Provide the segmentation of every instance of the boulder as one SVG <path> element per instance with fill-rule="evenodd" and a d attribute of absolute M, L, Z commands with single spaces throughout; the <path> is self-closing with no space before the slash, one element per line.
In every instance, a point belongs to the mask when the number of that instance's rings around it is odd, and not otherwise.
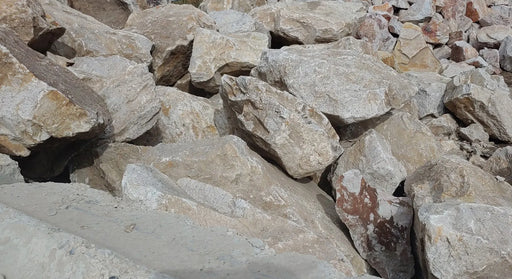
<path fill-rule="evenodd" d="M 26 157 L 32 152 L 29 150 L 51 138 L 68 140 L 90 138 L 101 134 L 109 121 L 109 115 L 104 102 L 93 90 L 82 82 L 68 70 L 52 63 L 49 59 L 29 48 L 12 30 L 0 26 L 0 54 L 2 65 L 0 72 L 0 95 L 2 106 L 0 113 L 0 153 Z"/>
<path fill-rule="evenodd" d="M 411 98 L 416 104 L 418 108 L 418 113 L 419 119 L 429 115 L 438 116 L 442 115 L 445 109 L 444 108 L 443 98 L 447 85 L 451 80 L 438 74 L 430 72 L 408 72 L 404 75 L 410 81 L 415 84 L 419 91 Z"/>
<path fill-rule="evenodd" d="M 485 0 L 468 0 L 466 4 L 466 16 L 472 20 L 474 22 L 476 22 L 487 15 L 491 12 L 489 8 L 488 8 Z"/>
<path fill-rule="evenodd" d="M 442 75 L 448 78 L 452 78 L 464 72 L 466 72 L 475 69 L 475 67 L 466 63 L 462 62 L 457 63 L 452 61 L 447 60 L 447 64 L 443 66 L 444 68 L 442 72 Z M 451 56 L 451 51 L 450 54 Z"/>
<path fill-rule="evenodd" d="M 449 41 L 450 28 L 443 18 L 440 14 L 436 13 L 430 20 L 429 22 L 425 23 L 421 26 L 422 33 L 427 43 L 434 44 L 445 44 Z"/>
<path fill-rule="evenodd" d="M 489 139 L 489 135 L 485 132 L 483 127 L 479 124 L 473 123 L 466 127 L 460 128 L 458 130 L 459 137 L 472 143 L 477 142 L 487 143 Z"/>
<path fill-rule="evenodd" d="M 449 26 L 452 32 L 459 31 L 465 31 L 471 26 L 472 20 L 466 16 L 466 1 L 454 0 L 445 0 L 441 1 L 436 1 L 436 5 L 440 5 L 441 13 Z"/>
<path fill-rule="evenodd" d="M 502 25 L 508 25 L 512 24 L 512 7 L 509 2 L 508 5 L 495 5 L 490 7 L 490 11 L 482 17 L 480 18 L 479 23 L 481 26 Z"/>
<path fill-rule="evenodd" d="M 437 118 L 433 118 L 422 121 L 431 131 L 435 136 L 440 136 L 451 137 L 457 131 L 458 125 L 456 121 L 452 115 L 448 113 L 446 113 Z"/>
<path fill-rule="evenodd" d="M 359 252 L 378 273 L 385 278 L 411 278 L 414 274 L 414 260 L 411 252 L 410 241 L 410 230 L 412 223 L 413 212 L 410 199 L 397 197 L 379 191 L 366 182 L 364 178 L 358 170 L 350 170 L 340 175 L 336 175 L 331 179 L 336 192 L 336 210 L 341 219 L 348 228 L 355 245 Z"/>
<path fill-rule="evenodd" d="M 125 25 L 125 30 L 134 32 L 146 36 L 154 42 L 155 46 L 152 52 L 153 58 L 151 67 L 158 85 L 172 85 L 183 76 L 187 73 L 192 52 L 192 43 L 197 28 L 215 29 L 215 22 L 207 14 L 196 8 L 190 5 L 181 5 L 169 4 L 162 6 L 155 7 L 140 12 L 131 14 Z M 174 28 L 167 28 L 170 26 Z"/>
<path fill-rule="evenodd" d="M 478 57 L 479 55 L 478 51 L 474 48 L 468 43 L 464 41 L 457 41 L 452 45 L 451 50 L 451 57 L 450 57 L 452 61 L 459 62 L 465 61 L 470 59 Z"/>
<path fill-rule="evenodd" d="M 222 75 L 226 74 L 237 75 L 244 74 L 249 74 L 251 69 L 255 67 L 258 63 L 262 52 L 270 46 L 269 36 L 256 32 L 252 32 L 224 35 L 212 30 L 198 28 L 195 34 L 190 63 L 188 70 L 190 73 L 192 84 L 209 92 L 218 93 Z"/>
<path fill-rule="evenodd" d="M 24 182 L 24 179 L 20 172 L 20 170 L 17 162 L 13 160 L 8 156 L 4 154 L 0 154 L 0 184 L 10 184 L 20 182 Z"/>
<path fill-rule="evenodd" d="M 155 93 L 155 88 L 152 76 L 147 70 L 147 66 L 143 64 L 138 64 L 120 56 L 111 56 L 107 57 L 80 57 L 74 59 L 74 65 L 69 68 L 76 76 L 93 89 L 103 98 L 112 117 L 112 124 L 108 132 L 108 136 L 119 142 L 131 141 L 139 137 L 155 125 L 160 107 L 159 101 Z"/>
<path fill-rule="evenodd" d="M 512 36 L 512 27 L 504 25 L 491 25 L 493 26 L 488 26 L 480 28 L 477 32 L 476 37 L 477 42 L 479 48 L 487 47 L 497 49 L 500 47 L 502 41 L 508 36 Z"/>
<path fill-rule="evenodd" d="M 414 86 L 407 82 L 394 71 L 376 58 L 358 53 L 319 46 L 293 46 L 276 50 L 272 49 L 264 52 L 258 65 L 251 74 L 265 81 L 302 99 L 312 107 L 328 116 L 335 125 L 341 125 L 354 123 L 383 115 L 392 108 L 397 108 L 415 92 Z"/>
<path fill-rule="evenodd" d="M 355 30 L 355 36 L 360 39 L 370 42 L 374 50 L 392 51 L 396 43 L 396 39 L 389 33 L 388 28 L 388 22 L 383 16 L 369 13 L 363 19 L 359 25 Z"/>
<path fill-rule="evenodd" d="M 500 66 L 500 59 L 499 50 L 495 49 L 490 49 L 484 48 L 479 51 L 479 55 L 488 63 L 492 70 L 495 74 L 499 74 L 501 73 Z"/>
<path fill-rule="evenodd" d="M 221 95 L 227 107 L 231 110 L 244 138 L 258 147 L 268 156 L 285 169 L 288 174 L 295 178 L 303 178 L 322 171 L 336 159 L 343 151 L 340 145 L 338 136 L 326 117 L 300 99 L 288 93 L 277 89 L 264 82 L 252 77 L 242 77 L 234 78 L 227 75 L 223 77 Z"/>
<path fill-rule="evenodd" d="M 400 10 L 399 17 L 400 21 L 405 22 L 421 22 L 427 18 L 431 17 L 435 14 L 436 10 L 435 5 L 435 1 L 431 0 L 416 0 L 409 8 L 404 10 Z"/>
<path fill-rule="evenodd" d="M 132 11 L 131 11 L 129 3 L 125 0 L 113 0 L 109 1 L 95 0 L 68 0 L 69 6 L 72 8 L 92 17 L 101 22 L 115 29 L 122 29 L 124 25 Z"/>
<path fill-rule="evenodd" d="M 2 8 L 0 11 L 0 26 L 10 28 L 17 33 L 21 40 L 28 44 L 32 48 L 37 51 L 44 53 L 50 48 L 54 41 L 63 35 L 66 29 L 55 23 L 52 19 L 47 17 L 43 8 L 39 2 L 35 0 L 1 0 L 0 5 Z"/>
<path fill-rule="evenodd" d="M 497 149 L 492 155 L 483 165 L 483 169 L 492 174 L 498 176 L 503 177 L 510 185 L 512 182 L 512 147 L 510 146 Z"/>
<path fill-rule="evenodd" d="M 400 35 L 393 51 L 393 54 L 395 58 L 395 69 L 400 72 L 415 71 L 439 72 L 441 69 L 441 64 L 434 55 L 432 50 L 425 41 L 421 28 L 411 23 L 407 23 L 403 25 Z"/>
<path fill-rule="evenodd" d="M 218 11 L 233 10 L 248 13 L 253 9 L 257 7 L 262 6 L 267 4 L 267 0 L 203 0 L 199 6 L 199 8 L 209 14 L 212 12 Z"/>
<path fill-rule="evenodd" d="M 358 21 L 364 16 L 366 11 L 363 5 L 357 2 L 349 2 L 327 1 L 295 2 L 281 2 L 267 5 L 253 9 L 250 14 L 253 18 L 261 23 L 276 37 L 288 44 L 308 44 L 333 42 L 351 34 L 354 28 L 358 25 Z"/>
<path fill-rule="evenodd" d="M 58 24 L 66 29 L 65 34 L 52 45 L 51 52 L 69 58 L 87 56 L 94 56 L 92 57 L 118 55 L 134 61 L 138 63 L 143 63 L 148 65 L 151 61 L 151 51 L 153 44 L 149 39 L 143 36 L 129 32 L 113 29 L 91 17 L 58 2 L 54 0 L 41 0 L 43 7 L 47 14 L 53 18 Z"/>
<path fill-rule="evenodd" d="M 226 10 L 222 11 L 213 11 L 208 13 L 211 18 L 215 21 L 218 32 L 222 34 L 242 33 L 263 31 L 262 26 L 255 21 L 251 16 L 246 13 L 233 10 Z"/>
<path fill-rule="evenodd" d="M 499 48 L 499 64 L 503 70 L 510 72 L 512 72 L 512 33 L 511 35 L 507 35 L 507 36 L 502 42 Z"/>
<path fill-rule="evenodd" d="M 315 257 L 329 262 L 337 269 L 348 276 L 352 276 L 366 272 L 365 264 L 340 229 L 341 224 L 337 218 L 332 200 L 313 183 L 299 183 L 288 177 L 275 167 L 265 161 L 254 152 L 239 138 L 231 136 L 179 144 L 160 144 L 154 147 L 137 146 L 119 143 L 108 144 L 97 149 L 96 158 L 87 166 L 80 169 L 72 168 L 72 180 L 102 181 L 113 189 L 119 195 L 127 164 L 139 164 L 150 165 L 173 180 L 178 181 L 183 178 L 188 178 L 220 188 L 232 196 L 246 201 L 255 208 L 265 213 L 266 225 L 249 216 L 225 222 L 228 228 L 235 224 L 241 235 L 248 238 L 257 237 L 278 253 L 299 253 Z M 222 219 L 212 219 L 200 214 L 195 215 L 196 222 L 215 228 Z"/>

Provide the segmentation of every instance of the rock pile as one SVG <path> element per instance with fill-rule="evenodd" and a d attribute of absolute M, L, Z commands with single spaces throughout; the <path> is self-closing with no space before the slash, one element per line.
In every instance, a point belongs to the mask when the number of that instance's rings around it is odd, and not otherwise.
<path fill-rule="evenodd" d="M 0 278 L 479 278 L 509 278 L 512 270 L 512 91 L 512 2 L 504 0 L 371 0 L 321 1 L 206 0 L 189 5 L 156 0 L 0 0 Z"/>

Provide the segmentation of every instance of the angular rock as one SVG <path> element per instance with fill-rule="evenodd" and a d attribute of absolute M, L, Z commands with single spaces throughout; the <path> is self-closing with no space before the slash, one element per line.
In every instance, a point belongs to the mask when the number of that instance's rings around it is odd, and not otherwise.
<path fill-rule="evenodd" d="M 151 65 L 156 81 L 157 85 L 172 85 L 184 75 L 186 74 L 189 66 L 190 57 L 192 52 L 192 42 L 197 28 L 202 28 L 215 29 L 215 23 L 208 15 L 196 8 L 190 5 L 178 5 L 171 4 L 152 8 L 130 15 L 124 29 L 126 30 L 141 34 L 154 41 L 155 47 L 152 53 L 153 57 Z M 166 28 L 166 26 L 179 26 L 179 28 Z"/>
<path fill-rule="evenodd" d="M 377 53 L 376 53 L 371 44 L 363 40 L 359 40 L 351 36 L 347 36 L 337 41 L 331 43 L 319 45 L 317 46 L 323 46 L 327 48 L 341 50 L 348 50 L 362 54 L 366 54 L 372 56 L 378 57 Z"/>
<path fill-rule="evenodd" d="M 366 182 L 364 178 L 358 170 L 351 170 L 339 175 L 334 176 L 332 182 L 336 190 L 336 210 L 341 219 L 348 228 L 356 247 L 360 253 L 379 274 L 385 278 L 411 278 L 414 273 L 414 260 L 411 252 L 410 241 L 410 230 L 412 223 L 413 212 L 410 199 L 395 197 L 389 194 L 383 194 Z"/>
<path fill-rule="evenodd" d="M 476 69 L 472 71 L 465 72 L 454 78 L 448 85 L 444 99 L 445 106 L 458 118 L 467 124 L 474 123 L 478 123 L 483 126 L 485 131 L 492 137 L 503 141 L 512 142 L 512 120 L 509 115 L 512 115 L 512 100 L 507 86 L 495 80 L 487 73 L 482 69 Z"/>
<path fill-rule="evenodd" d="M 118 29 L 122 29 L 131 12 L 129 4 L 124 0 L 105 1 L 99 0 L 68 0 L 69 6 L 76 10 L 88 15 L 105 24 L 113 28 Z"/>
<path fill-rule="evenodd" d="M 352 52 L 323 47 L 309 46 L 293 46 L 275 50 L 264 51 L 259 65 L 253 69 L 252 75 L 261 79 L 304 100 L 310 106 L 324 113 L 337 125 L 350 124 L 382 115 L 392 108 L 400 107 L 402 103 L 415 93 L 415 88 L 410 84 L 404 81 L 397 73 L 381 62 L 377 58 Z"/>
<path fill-rule="evenodd" d="M 192 84 L 209 92 L 217 93 L 221 82 L 221 77 L 225 74 L 232 75 L 249 74 L 251 69 L 257 65 L 260 59 L 262 52 L 270 46 L 269 37 L 263 33 L 253 32 L 236 34 L 224 35 L 212 30 L 198 28 L 195 34 L 190 63 L 188 70 L 190 73 Z"/>
<path fill-rule="evenodd" d="M 441 13 L 449 25 L 452 32 L 459 31 L 466 31 L 472 23 L 471 19 L 465 16 L 466 12 L 466 1 L 454 0 L 445 0 L 441 1 L 436 1 L 436 5 L 442 4 L 441 9 Z"/>
<path fill-rule="evenodd" d="M 2 106 L 0 110 L 0 153 L 26 157 L 31 153 L 30 149 L 42 143 L 51 138 L 59 139 L 66 138 L 91 138 L 101 133 L 109 121 L 109 114 L 102 99 L 90 88 L 83 83 L 66 69 L 54 64 L 45 57 L 26 46 L 11 29 L 0 27 L 0 54 L 2 66 L 0 72 L 0 95 Z"/>
<path fill-rule="evenodd" d="M 374 50 L 392 51 L 397 40 L 389 33 L 388 28 L 388 22 L 383 16 L 374 14 L 367 14 L 363 19 L 359 26 L 355 30 L 355 34 L 356 38 L 362 39 L 371 43 Z"/>
<path fill-rule="evenodd" d="M 464 41 L 457 41 L 452 45 L 451 50 L 451 60 L 456 62 L 460 62 L 468 60 L 472 58 L 478 57 L 479 55 L 478 51 L 474 48 L 468 43 Z"/>
<path fill-rule="evenodd" d="M 429 277 L 436 278 L 506 278 L 512 271 L 512 243 L 509 236 L 512 230 L 512 209 L 508 207 L 496 207 L 487 205 L 468 203 L 463 203 L 458 205 L 444 204 L 437 204 L 427 205 L 421 208 L 418 213 L 424 245 L 423 249 L 429 270 L 425 270 Z"/>
<path fill-rule="evenodd" d="M 366 11 L 363 5 L 357 2 L 317 1 L 310 2 L 282 2 L 263 6 L 252 10 L 249 14 L 256 20 L 262 23 L 273 35 L 290 44 L 308 44 L 333 42 L 351 34 L 353 30 L 358 24 L 359 19 L 363 17 Z"/>
<path fill-rule="evenodd" d="M 252 17 L 245 13 L 234 10 L 226 10 L 224 11 L 216 11 L 208 13 L 211 18 L 215 21 L 218 31 L 223 34 L 241 33 L 250 32 L 255 32 L 260 31 L 261 27 Z"/>
<path fill-rule="evenodd" d="M 104 99 L 112 118 L 112 124 L 107 134 L 110 137 L 119 142 L 130 141 L 137 138 L 153 127 L 158 119 L 157 116 L 160 109 L 159 101 L 154 91 L 154 82 L 152 76 L 147 70 L 147 66 L 143 64 L 138 64 L 120 56 L 111 56 L 107 57 L 79 57 L 74 59 L 74 65 L 69 68 L 74 74 L 93 89 Z"/>
<path fill-rule="evenodd" d="M 118 55 L 139 63 L 149 64 L 151 60 L 151 56 L 152 42 L 147 38 L 143 36 L 129 32 L 113 29 L 96 20 L 54 0 L 41 0 L 43 7 L 47 14 L 53 18 L 58 24 L 66 29 L 65 34 L 52 45 L 51 52 L 69 58 L 85 56 L 107 56 Z"/>
<path fill-rule="evenodd" d="M 457 132 L 458 125 L 456 121 L 451 114 L 446 113 L 437 118 L 429 119 L 424 121 L 422 120 L 435 136 L 444 136 L 449 137 L 455 134 L 456 130 Z"/>
<path fill-rule="evenodd" d="M 388 25 L 389 32 L 396 35 L 400 35 L 401 30 L 403 25 L 396 16 L 394 16 L 389 20 Z"/>
<path fill-rule="evenodd" d="M 301 178 L 309 176 L 317 172 L 321 172 L 337 158 L 343 151 L 340 145 L 338 136 L 326 117 L 300 99 L 288 93 L 277 89 L 264 82 L 252 77 L 242 77 L 236 78 L 228 76 L 223 76 L 221 95 L 226 104 L 235 115 L 239 127 L 244 137 L 254 144 L 285 169 L 288 174 L 295 178 Z"/>
<path fill-rule="evenodd" d="M 481 125 L 474 123 L 466 127 L 458 129 L 459 135 L 462 139 L 466 140 L 472 143 L 475 142 L 482 142 L 486 143 L 489 139 L 489 135 L 486 133 Z"/>
<path fill-rule="evenodd" d="M 475 67 L 466 63 L 460 62 L 458 63 L 449 61 L 447 65 L 445 65 L 443 71 L 442 70 L 442 75 L 448 78 L 452 78 L 464 72 L 470 71 L 475 69 Z"/>
<path fill-rule="evenodd" d="M 491 68 L 494 73 L 499 74 L 501 73 L 500 66 L 500 58 L 499 51 L 496 49 L 489 49 L 485 48 L 479 51 L 479 55 L 489 64 Z"/>
<path fill-rule="evenodd" d="M 438 47 L 433 50 L 434 56 L 439 60 L 445 59 L 449 59 L 451 55 L 451 49 L 450 47 L 446 45 L 441 45 L 443 46 Z"/>
<path fill-rule="evenodd" d="M 479 24 L 484 27 L 486 26 L 497 25 L 506 25 L 510 26 L 511 23 L 512 25 L 512 5 L 511 7 L 509 2 L 507 6 L 501 5 L 491 6 L 490 8 L 490 12 L 485 15 L 479 19 Z"/>
<path fill-rule="evenodd" d="M 235 227 L 246 237 L 263 239 L 267 245 L 278 253 L 291 252 L 314 256 L 321 260 L 329 261 L 335 268 L 349 276 L 364 273 L 366 269 L 365 264 L 338 226 L 336 214 L 331 199 L 313 183 L 299 183 L 288 177 L 248 148 L 242 140 L 233 136 L 204 140 L 182 144 L 160 144 L 154 147 L 137 146 L 117 143 L 105 145 L 94 152 L 99 152 L 89 166 L 81 169 L 72 169 L 72 179 L 78 178 L 81 174 L 88 173 L 81 179 L 87 179 L 91 182 L 99 177 L 120 195 L 122 177 L 128 164 L 143 164 L 152 166 L 170 178 L 176 181 L 187 178 L 218 187 L 236 197 L 246 201 L 256 208 L 265 213 L 267 221 L 272 223 L 268 226 L 263 226 L 249 216 L 225 224 L 239 224 Z M 217 227 L 217 222 L 198 213 L 196 221 L 210 227 Z"/>
<path fill-rule="evenodd" d="M 10 184 L 20 182 L 24 182 L 24 179 L 20 172 L 20 170 L 17 162 L 13 160 L 8 156 L 4 154 L 0 154 L 0 184 Z"/>
<path fill-rule="evenodd" d="M 420 22 L 434 15 L 436 10 L 435 5 L 435 1 L 431 0 L 416 0 L 409 8 L 405 10 L 401 10 L 399 13 L 399 17 L 400 21 L 405 22 Z"/>
<path fill-rule="evenodd" d="M 218 11 L 233 10 L 247 13 L 257 7 L 267 4 L 267 0 L 203 0 L 199 6 L 200 9 L 210 14 L 211 12 Z"/>
<path fill-rule="evenodd" d="M 432 50 L 425 42 L 421 28 L 410 23 L 404 24 L 393 53 L 395 57 L 395 69 L 400 72 L 412 71 L 416 71 L 439 72 L 441 68 L 441 64 L 434 55 Z"/>
<path fill-rule="evenodd" d="M 402 9 L 408 9 L 410 6 L 408 1 L 406 0 L 384 0 L 381 2 L 388 2 L 394 7 Z"/>
<path fill-rule="evenodd" d="M 17 33 L 21 40 L 28 44 L 32 48 L 37 51 L 44 53 L 51 47 L 52 43 L 64 34 L 65 29 L 46 17 L 45 13 L 40 3 L 34 0 L 1 0 L 0 5 L 2 8 L 0 11 L 0 26 L 6 27 L 10 28 Z"/>
<path fill-rule="evenodd" d="M 509 72 L 512 72 L 512 35 L 508 35 L 502 42 L 499 48 L 499 63 L 502 69 Z"/>
<path fill-rule="evenodd" d="M 489 8 L 488 8 L 485 0 L 468 0 L 466 4 L 466 16 L 472 20 L 474 22 L 476 22 L 490 13 L 490 12 Z"/>
<path fill-rule="evenodd" d="M 491 26 L 483 27 L 477 31 L 477 41 L 479 48 L 487 47 L 497 49 L 499 48 L 502 41 L 508 36 L 512 36 L 512 27 L 504 25 L 493 25 Z"/>
<path fill-rule="evenodd" d="M 510 146 L 501 148 L 497 149 L 492 155 L 483 165 L 483 169 L 492 174 L 498 176 L 503 177 L 507 183 L 512 184 L 512 147 Z"/>
<path fill-rule="evenodd" d="M 449 38 L 450 30 L 449 26 L 445 22 L 442 16 L 436 13 L 429 22 L 424 24 L 421 26 L 422 32 L 427 43 L 436 44 L 444 44 L 448 42 Z"/>
<path fill-rule="evenodd" d="M 394 10 L 392 4 L 388 2 L 385 2 L 379 5 L 374 5 L 370 7 L 369 6 L 368 13 L 370 14 L 374 14 L 383 16 L 386 20 L 390 20 L 394 13 Z"/>
<path fill-rule="evenodd" d="M 419 88 L 417 94 L 412 97 L 412 99 L 417 105 L 418 109 L 418 117 L 422 118 L 428 115 L 439 116 L 443 114 L 444 110 L 443 96 L 444 96 L 446 85 L 451 80 L 435 73 L 427 72 L 409 72 L 404 75 Z"/>

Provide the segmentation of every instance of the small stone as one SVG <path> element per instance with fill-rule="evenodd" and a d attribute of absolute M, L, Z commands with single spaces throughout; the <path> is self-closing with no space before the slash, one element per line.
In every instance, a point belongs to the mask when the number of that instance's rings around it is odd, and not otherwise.
<path fill-rule="evenodd" d="M 403 24 L 399 21 L 398 17 L 394 16 L 389 20 L 388 25 L 389 32 L 395 35 L 400 35 Z"/>
<path fill-rule="evenodd" d="M 356 28 L 355 33 L 355 37 L 367 41 L 372 45 L 374 50 L 378 50 L 387 51 L 391 52 L 395 46 L 396 40 L 388 31 L 388 22 L 382 15 L 374 14 L 367 14 L 362 21 L 360 25 Z"/>
<path fill-rule="evenodd" d="M 451 50 L 452 48 L 451 55 L 451 60 L 455 61 L 456 62 L 460 62 L 468 60 L 479 56 L 478 51 L 465 41 L 457 41 L 452 45 Z"/>

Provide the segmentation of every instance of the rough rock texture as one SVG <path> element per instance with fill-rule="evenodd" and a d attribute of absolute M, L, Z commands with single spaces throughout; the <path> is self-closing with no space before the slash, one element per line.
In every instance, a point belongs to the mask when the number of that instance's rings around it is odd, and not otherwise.
<path fill-rule="evenodd" d="M 392 154 L 390 144 L 378 133 L 372 129 L 360 137 L 357 142 L 345 151 L 336 162 L 336 167 L 332 175 L 339 177 L 349 170 L 356 169 L 360 171 L 368 184 L 382 192 L 391 195 L 406 176 L 406 171 L 404 167 Z"/>
<path fill-rule="evenodd" d="M 323 47 L 294 46 L 264 52 L 259 65 L 253 69 L 253 75 L 304 100 L 310 106 L 324 113 L 336 124 L 347 124 L 361 121 L 382 115 L 391 109 L 398 107 L 415 92 L 415 87 L 405 81 L 395 72 L 376 58 L 352 52 Z"/>
<path fill-rule="evenodd" d="M 303 178 L 322 171 L 336 159 L 343 151 L 340 145 L 338 136 L 326 117 L 300 99 L 288 93 L 277 89 L 264 82 L 252 77 L 242 77 L 236 78 L 225 75 L 222 80 L 222 97 L 227 106 L 235 115 L 239 127 L 248 139 L 268 154 L 273 160 L 277 162 L 294 178 Z"/>
<path fill-rule="evenodd" d="M 158 118 L 157 117 L 160 107 L 159 101 L 155 93 L 154 82 L 152 76 L 147 70 L 147 66 L 139 64 L 119 56 L 111 56 L 107 57 L 89 57 L 75 58 L 73 66 L 69 68 L 72 72 L 93 89 L 103 98 L 112 117 L 112 125 L 108 132 L 108 136 L 112 136 L 115 141 L 130 141 L 135 139 L 154 126 Z"/>
<path fill-rule="evenodd" d="M 119 194 L 121 187 L 121 181 L 127 164 L 150 164 L 164 174 L 174 180 L 186 177 L 221 188 L 235 197 L 243 199 L 266 214 L 272 221 L 270 226 L 262 226 L 248 216 L 242 221 L 245 226 L 241 226 L 239 221 L 235 222 L 238 228 L 244 227 L 246 233 L 262 239 L 277 252 L 294 252 L 312 255 L 329 262 L 342 272 L 348 275 L 361 274 L 365 269 L 364 263 L 340 230 L 333 203 L 318 187 L 310 183 L 302 184 L 291 179 L 250 150 L 242 140 L 232 136 L 181 144 L 161 144 L 154 147 L 144 147 L 125 144 L 110 144 L 96 150 L 102 154 L 88 167 L 73 170 L 72 178 L 81 181 L 89 178 L 90 184 L 97 177 Z M 209 226 L 217 226 L 216 222 L 209 219 L 201 219 L 202 215 L 198 213 L 199 222 Z"/>
<path fill-rule="evenodd" d="M 446 113 L 437 118 L 427 119 L 424 121 L 422 120 L 435 136 L 445 136 L 449 137 L 455 134 L 456 131 L 458 127 L 458 125 L 456 121 L 452 115 L 448 113 Z"/>
<path fill-rule="evenodd" d="M 451 80 L 435 73 L 427 72 L 408 72 L 405 76 L 417 86 L 418 92 L 414 95 L 412 99 L 416 104 L 418 108 L 418 116 L 422 118 L 428 115 L 440 116 L 445 111 L 444 106 L 443 99 L 447 83 Z"/>
<path fill-rule="evenodd" d="M 509 72 L 512 72 L 512 35 L 508 35 L 502 42 L 499 49 L 499 63 L 502 69 Z"/>
<path fill-rule="evenodd" d="M 0 184 L 8 184 L 20 182 L 24 182 L 24 179 L 20 172 L 20 170 L 17 162 L 13 160 L 8 156 L 4 154 L 0 154 Z"/>
<path fill-rule="evenodd" d="M 224 35 L 212 30 L 198 28 L 195 34 L 190 63 L 188 70 L 190 73 L 192 84 L 209 92 L 217 93 L 221 82 L 221 78 L 223 74 L 229 74 L 234 75 L 247 74 L 258 64 L 262 52 L 269 47 L 270 43 L 268 36 L 262 33 L 255 32 Z"/>
<path fill-rule="evenodd" d="M 429 277 L 436 278 L 507 278 L 512 271 L 512 243 L 510 237 L 512 230 L 512 207 L 496 207 L 487 205 L 467 203 L 457 205 L 445 204 L 438 204 L 426 205 L 419 210 L 418 216 L 423 236 L 425 256 L 429 264 L 428 267 Z"/>
<path fill-rule="evenodd" d="M 447 43 L 449 39 L 450 29 L 449 25 L 445 22 L 441 15 L 436 13 L 432 19 L 427 23 L 426 23 L 421 26 L 422 32 L 427 43 L 436 44 L 443 44 Z"/>
<path fill-rule="evenodd" d="M 247 13 L 256 7 L 261 6 L 267 4 L 267 0 L 205 0 L 201 2 L 199 8 L 208 13 L 216 11 L 233 10 Z"/>
<path fill-rule="evenodd" d="M 151 56 L 152 42 L 147 38 L 143 36 L 129 32 L 113 29 L 96 20 L 54 0 L 41 0 L 43 7 L 48 15 L 52 17 L 58 24 L 66 29 L 65 34 L 52 45 L 51 52 L 69 58 L 84 56 L 104 56 L 119 55 L 139 63 L 149 64 L 151 60 Z"/>
<path fill-rule="evenodd" d="M 474 142 L 488 142 L 489 136 L 484 130 L 482 126 L 480 124 L 474 123 L 468 126 L 463 128 L 459 128 L 458 133 L 459 131 L 459 136 L 463 139 L 473 143 Z"/>
<path fill-rule="evenodd" d="M 494 73 L 499 74 L 501 73 L 500 66 L 500 59 L 499 50 L 495 49 L 489 49 L 485 48 L 479 51 L 479 55 L 489 64 Z"/>
<path fill-rule="evenodd" d="M 498 48 L 503 40 L 508 36 L 512 36 L 512 27 L 504 25 L 493 25 L 491 26 L 483 27 L 478 30 L 477 34 L 477 38 L 478 46 L 482 48 L 484 47 L 493 48 Z"/>
<path fill-rule="evenodd" d="M 479 52 L 468 43 L 464 41 L 457 41 L 452 45 L 451 50 L 451 57 L 450 57 L 452 61 L 459 62 L 465 61 L 479 56 Z"/>
<path fill-rule="evenodd" d="M 93 17 L 99 21 L 113 28 L 118 29 L 122 29 L 126 21 L 131 13 L 130 7 L 125 0 L 110 0 L 106 1 L 102 0 L 68 0 L 69 6 L 85 14 L 89 15 Z"/>
<path fill-rule="evenodd" d="M 363 19 L 359 26 L 355 30 L 355 36 L 366 41 L 370 42 L 374 50 L 392 51 L 396 43 L 396 39 L 389 33 L 388 28 L 388 21 L 383 16 L 379 15 L 371 14 L 367 14 Z"/>
<path fill-rule="evenodd" d="M 239 33 L 252 32 L 262 31 L 262 26 L 256 22 L 253 18 L 246 13 L 241 12 L 234 10 L 226 10 L 224 11 L 216 11 L 208 13 L 211 18 L 215 21 L 217 29 L 220 33 L 225 34 Z"/>
<path fill-rule="evenodd" d="M 434 55 L 432 50 L 425 41 L 421 28 L 411 23 L 405 23 L 403 26 L 394 50 L 392 51 L 395 58 L 395 69 L 400 72 L 412 71 L 416 71 L 439 72 L 441 69 L 441 64 Z"/>
<path fill-rule="evenodd" d="M 382 193 L 366 182 L 364 178 L 358 170 L 350 170 L 340 175 L 336 175 L 331 179 L 336 192 L 336 210 L 341 219 L 350 231 L 354 244 L 360 253 L 379 274 L 385 278 L 411 278 L 414 273 L 414 260 L 411 252 L 410 241 L 410 230 L 412 223 L 413 212 L 410 199 L 395 197 L 389 194 Z"/>
<path fill-rule="evenodd" d="M 196 8 L 190 5 L 180 5 L 168 4 L 168 5 L 151 8 L 140 12 L 131 14 L 125 26 L 125 30 L 141 34 L 154 41 L 155 47 L 152 53 L 153 57 L 151 65 L 157 84 L 162 85 L 172 85 L 184 75 L 186 75 L 192 50 L 192 42 L 197 28 L 202 28 L 215 29 L 215 22 L 208 15 Z"/>
<path fill-rule="evenodd" d="M 494 175 L 500 176 L 504 178 L 509 184 L 512 184 L 512 147 L 510 146 L 497 149 L 492 155 L 485 163 L 483 166 L 483 169 Z"/>
<path fill-rule="evenodd" d="M 469 18 L 474 22 L 476 22 L 487 15 L 491 12 L 489 8 L 488 8 L 485 0 L 468 0 L 466 6 L 466 16 Z"/>
<path fill-rule="evenodd" d="M 0 11 L 0 26 L 11 28 L 13 30 L 17 33 L 21 40 L 37 51 L 44 53 L 49 49 L 53 42 L 63 35 L 65 31 L 65 29 L 52 21 L 51 19 L 47 19 L 44 11 L 40 3 L 35 0 L 1 0 L 0 5 L 2 8 Z"/>
<path fill-rule="evenodd" d="M 252 10 L 250 14 L 254 19 L 262 23 L 273 35 L 278 37 L 287 42 L 306 44 L 333 42 L 346 36 L 352 34 L 353 29 L 357 26 L 359 19 L 363 17 L 365 13 L 365 7 L 360 3 L 354 2 L 322 1 L 298 2 L 282 2 L 263 6 Z"/>
<path fill-rule="evenodd" d="M 420 22 L 427 18 L 432 17 L 435 13 L 436 9 L 434 0 L 416 0 L 408 9 L 399 11 L 399 15 L 400 21 L 405 22 Z"/>
<path fill-rule="evenodd" d="M 0 153 L 19 156 L 28 156 L 31 148 L 51 138 L 89 138 L 102 132 L 109 119 L 108 112 L 102 99 L 92 90 L 66 69 L 54 64 L 45 57 L 26 46 L 11 29 L 0 27 L 0 101 L 2 105 L 0 111 Z"/>
<path fill-rule="evenodd" d="M 500 83 L 482 69 L 476 69 L 476 70 L 465 72 L 454 78 L 449 84 L 447 88 L 444 100 L 446 107 L 460 119 L 467 124 L 474 123 L 478 123 L 482 125 L 487 133 L 492 137 L 508 142 L 512 142 L 512 120 L 509 115 L 512 115 L 512 100 L 507 86 L 503 84 L 503 79 Z"/>

